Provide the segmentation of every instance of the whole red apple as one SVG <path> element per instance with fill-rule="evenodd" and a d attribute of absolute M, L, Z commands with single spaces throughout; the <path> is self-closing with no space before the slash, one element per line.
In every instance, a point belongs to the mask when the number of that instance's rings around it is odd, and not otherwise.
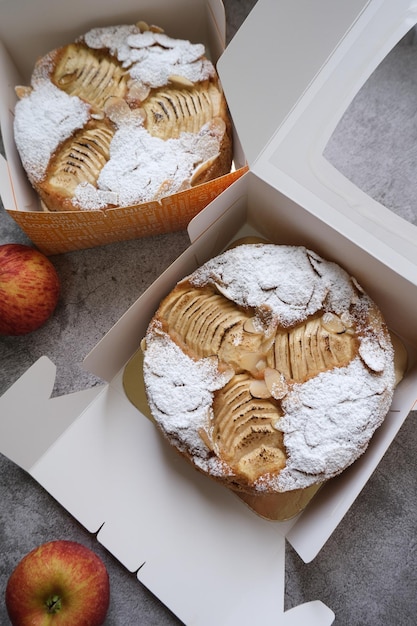
<path fill-rule="evenodd" d="M 102 560 L 93 551 L 79 543 L 65 540 L 56 540 L 41 545 L 30 552 L 20 561 L 10 576 L 6 588 L 5 597 L 6 607 L 13 626 L 99 626 L 103 624 L 108 610 L 110 595 L 109 579 L 107 570 Z"/>
<path fill-rule="evenodd" d="M 24 335 L 37 329 L 46 322 L 53 312 L 58 302 L 60 287 L 59 279 L 54 266 L 46 256 L 34 248 L 26 245 L 12 243 L 0 245 L 0 335 Z"/>

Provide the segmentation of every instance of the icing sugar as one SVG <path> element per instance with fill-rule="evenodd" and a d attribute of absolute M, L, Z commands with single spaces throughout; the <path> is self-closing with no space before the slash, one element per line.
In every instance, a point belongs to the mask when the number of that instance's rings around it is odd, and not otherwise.
<path fill-rule="evenodd" d="M 274 427 L 283 432 L 287 458 L 286 466 L 278 476 L 264 475 L 255 484 L 258 491 L 286 491 L 305 487 L 331 478 L 353 463 L 365 450 L 376 428 L 382 423 L 391 403 L 395 378 L 392 346 L 385 334 L 364 328 L 358 335 L 360 345 L 359 354 L 346 366 L 321 373 L 303 383 L 290 383 L 288 393 L 282 401 L 283 417 L 278 417 Z M 210 260 L 186 279 L 195 285 L 215 284 L 226 297 L 240 305 L 258 308 L 267 303 L 282 324 L 297 324 L 321 309 L 332 308 L 347 319 L 364 317 L 371 302 L 366 295 L 353 288 L 351 279 L 344 270 L 302 247 L 251 244 L 238 246 Z M 195 361 L 184 354 L 168 335 L 156 331 L 152 323 L 147 333 L 144 360 L 144 375 L 153 414 L 176 446 L 191 453 L 195 464 L 209 474 L 232 474 L 231 468 L 216 459 L 200 437 L 201 427 L 209 433 L 212 408 L 213 392 L 227 382 L 203 360 Z"/>
<path fill-rule="evenodd" d="M 198 134 L 190 133 L 182 133 L 178 139 L 163 140 L 152 136 L 139 124 L 123 124 L 116 132 L 111 143 L 110 159 L 102 169 L 98 181 L 98 190 L 90 184 L 82 184 L 76 188 L 73 203 L 83 209 L 94 209 L 106 206 L 109 199 L 109 192 L 113 193 L 111 203 L 121 206 L 127 206 L 163 195 L 176 192 L 191 185 L 191 178 L 196 166 L 216 156 L 219 150 L 219 140 L 210 130 L 208 125 L 204 126 Z"/>
<path fill-rule="evenodd" d="M 326 480 L 338 474 L 356 460 L 365 450 L 372 435 L 382 422 L 390 406 L 392 394 L 387 391 L 393 384 L 390 364 L 391 351 L 386 351 L 385 356 L 386 376 L 373 375 L 358 356 L 346 368 L 339 368 L 323 373 L 305 383 L 294 385 L 282 403 L 285 414 L 277 423 L 276 428 L 283 432 L 288 457 L 286 466 L 276 479 L 269 480 L 269 485 L 275 482 L 279 491 L 284 491 L 307 486 Z"/>
<path fill-rule="evenodd" d="M 89 31 L 79 39 L 82 40 L 90 47 L 94 49 L 98 49 L 107 48 L 113 56 L 119 56 L 120 60 L 124 60 L 129 58 L 130 51 L 130 47 L 128 43 L 128 37 L 132 34 L 140 32 L 137 26 L 132 24 L 133 25 L 118 25 L 100 28 L 94 28 Z"/>
<path fill-rule="evenodd" d="M 347 273 L 336 264 L 321 259 L 314 253 L 301 247 L 250 244 L 242 245 L 227 251 L 208 262 L 194 273 L 190 279 L 194 285 L 214 284 L 227 298 L 243 306 L 258 307 L 262 304 L 268 306 L 282 326 L 287 327 L 301 321 L 323 308 L 339 314 L 348 309 L 356 294 Z"/>
<path fill-rule="evenodd" d="M 88 121 L 90 106 L 77 98 L 62 91 L 48 81 L 38 80 L 29 96 L 18 101 L 15 109 L 14 132 L 15 140 L 23 165 L 29 176 L 35 182 L 43 179 L 51 155 L 60 143 L 67 138 L 76 130 L 82 127 Z"/>
<path fill-rule="evenodd" d="M 158 328 L 152 327 L 147 334 L 147 348 L 144 355 L 144 378 L 146 386 L 150 391 L 149 402 L 152 413 L 155 419 L 163 424 L 164 430 L 167 434 L 182 443 L 180 447 L 184 447 L 192 454 L 202 460 L 208 461 L 209 451 L 199 435 L 200 428 L 206 428 L 212 415 L 213 392 L 223 387 L 230 378 L 230 374 L 220 373 L 217 367 L 217 360 L 208 358 L 195 361 L 188 356 L 164 333 Z"/>
<path fill-rule="evenodd" d="M 167 84 L 170 76 L 177 75 L 182 76 L 194 82 L 205 80 L 214 75 L 214 68 L 211 62 L 206 59 L 201 59 L 205 52 L 204 44 L 194 44 L 187 40 L 174 39 L 163 33 L 156 33 L 149 31 L 142 32 L 135 26 L 120 25 L 115 27 L 91 29 L 84 37 L 85 42 L 93 49 L 108 48 L 112 55 L 116 57 L 128 71 L 132 78 L 153 88 L 161 87 Z"/>

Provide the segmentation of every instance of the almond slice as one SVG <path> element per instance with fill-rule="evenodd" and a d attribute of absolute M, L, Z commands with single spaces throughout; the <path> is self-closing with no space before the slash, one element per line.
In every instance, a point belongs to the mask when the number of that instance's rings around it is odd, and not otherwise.
<path fill-rule="evenodd" d="M 260 399 L 267 399 L 271 397 L 270 392 L 264 380 L 254 380 L 250 383 L 249 390 L 250 394 L 254 397 Z"/>
<path fill-rule="evenodd" d="M 190 182 L 191 186 L 195 185 L 197 180 L 205 171 L 209 169 L 209 167 L 213 165 L 218 157 L 218 154 L 216 154 L 199 165 L 195 170 L 191 178 Z"/>
<path fill-rule="evenodd" d="M 249 372 L 254 372 L 259 371 L 259 365 L 262 361 L 265 368 L 265 362 L 263 353 L 258 352 L 244 352 L 239 359 L 242 369 L 246 370 Z"/>
<path fill-rule="evenodd" d="M 179 87 L 187 88 L 192 88 L 195 84 L 184 76 L 178 75 L 173 75 L 169 76 L 169 78 L 170 83 Z"/>
<path fill-rule="evenodd" d="M 109 97 L 106 102 L 104 108 L 107 115 L 114 123 L 119 124 L 120 122 L 127 121 L 131 115 L 131 110 L 126 101 L 121 98 L 117 97 Z"/>
<path fill-rule="evenodd" d="M 149 28 L 150 31 L 154 33 L 161 34 L 162 34 L 165 32 L 163 28 L 159 26 L 155 25 L 150 25 Z"/>
<path fill-rule="evenodd" d="M 350 277 L 350 279 L 352 283 L 357 290 L 358 292 L 363 294 L 365 293 L 364 290 L 355 277 Z"/>
<path fill-rule="evenodd" d="M 353 318 L 351 314 L 347 311 L 346 311 L 341 314 L 340 318 L 346 328 L 352 328 L 354 324 Z"/>
<path fill-rule="evenodd" d="M 145 21 L 141 20 L 137 22 L 136 25 L 142 33 L 150 30 L 150 26 Z"/>
<path fill-rule="evenodd" d="M 15 92 L 18 98 L 21 99 L 25 98 L 25 97 L 29 96 L 32 91 L 32 88 L 28 86 L 16 86 L 15 88 Z"/>
<path fill-rule="evenodd" d="M 277 400 L 282 399 L 288 393 L 288 388 L 284 377 L 282 373 L 275 369 L 271 368 L 266 368 L 264 373 L 265 383 L 269 391 L 271 396 Z"/>
<path fill-rule="evenodd" d="M 210 438 L 205 428 L 201 427 L 198 431 L 198 433 L 200 437 L 203 442 L 207 447 L 209 450 L 213 451 L 214 448 L 213 443 Z"/>
<path fill-rule="evenodd" d="M 243 329 L 247 332 L 251 334 L 261 334 L 263 333 L 262 329 L 259 324 L 259 323 L 255 317 L 250 317 L 252 318 L 249 318 L 244 322 Z"/>
<path fill-rule="evenodd" d="M 386 363 L 386 354 L 383 348 L 377 346 L 375 342 L 370 339 L 366 337 L 362 339 L 359 349 L 359 353 L 361 358 L 366 365 L 373 371 L 378 373 L 383 371 L 385 367 Z"/>
<path fill-rule="evenodd" d="M 330 312 L 325 312 L 321 319 L 322 326 L 329 332 L 339 334 L 345 332 L 346 328 L 340 317 L 335 314 Z"/>
<path fill-rule="evenodd" d="M 257 363 L 256 366 L 256 371 L 262 374 L 267 366 L 267 363 L 265 359 L 265 358 L 262 357 Z"/>
<path fill-rule="evenodd" d="M 92 110 L 91 115 L 92 119 L 97 120 L 103 120 L 105 116 L 103 111 L 96 110 L 98 111 Z"/>
<path fill-rule="evenodd" d="M 150 87 L 141 82 L 137 81 L 137 82 L 130 81 L 128 86 L 128 90 L 127 99 L 131 102 L 137 101 L 142 102 L 146 100 L 149 95 L 150 91 Z"/>

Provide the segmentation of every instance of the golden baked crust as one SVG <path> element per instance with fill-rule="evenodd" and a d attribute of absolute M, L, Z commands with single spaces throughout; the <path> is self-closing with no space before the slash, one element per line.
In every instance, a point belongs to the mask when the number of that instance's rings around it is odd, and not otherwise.
<path fill-rule="evenodd" d="M 364 452 L 374 431 L 381 423 L 389 409 L 395 384 L 393 351 L 389 334 L 379 310 L 354 279 L 337 265 L 326 261 L 313 252 L 302 247 L 249 244 L 232 249 L 211 260 L 177 285 L 160 305 L 148 328 L 144 348 L 144 378 L 150 408 L 157 424 L 168 439 L 195 467 L 233 489 L 248 495 L 273 494 L 311 488 L 338 474 Z"/>
<path fill-rule="evenodd" d="M 232 130 L 225 100 L 214 66 L 206 59 L 202 45 L 167 37 L 160 29 L 141 22 L 136 25 L 93 29 L 75 42 L 50 52 L 37 62 L 32 77 L 31 87 L 19 87 L 15 89 L 20 99 L 15 108 L 15 140 L 25 169 L 44 206 L 50 211 L 104 209 L 155 200 L 226 174 L 230 171 L 232 158 Z"/>

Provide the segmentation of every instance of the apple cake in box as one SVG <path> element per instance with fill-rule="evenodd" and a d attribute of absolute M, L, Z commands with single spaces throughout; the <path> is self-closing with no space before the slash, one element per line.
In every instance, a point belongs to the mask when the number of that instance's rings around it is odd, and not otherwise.
<path fill-rule="evenodd" d="M 258 513 L 274 519 L 287 519 L 303 509 L 322 484 L 348 467 L 365 451 L 374 432 L 380 426 L 390 407 L 396 382 L 402 377 L 402 366 L 395 371 L 394 351 L 390 334 L 378 308 L 355 279 L 334 262 L 329 262 L 305 247 L 250 242 L 235 246 L 207 262 L 179 283 L 160 304 L 142 341 L 144 383 L 152 417 L 169 442 L 199 470 L 235 491 Z"/>
<path fill-rule="evenodd" d="M 31 183 L 39 195 L 46 211 L 105 210 L 159 200 L 229 173 L 232 161 L 232 128 L 224 96 L 213 64 L 205 55 L 205 45 L 171 37 L 160 28 L 141 21 L 135 24 L 93 28 L 74 42 L 49 52 L 37 61 L 29 86 L 17 86 L 16 91 L 19 99 L 15 109 L 14 136 L 22 162 Z"/>

